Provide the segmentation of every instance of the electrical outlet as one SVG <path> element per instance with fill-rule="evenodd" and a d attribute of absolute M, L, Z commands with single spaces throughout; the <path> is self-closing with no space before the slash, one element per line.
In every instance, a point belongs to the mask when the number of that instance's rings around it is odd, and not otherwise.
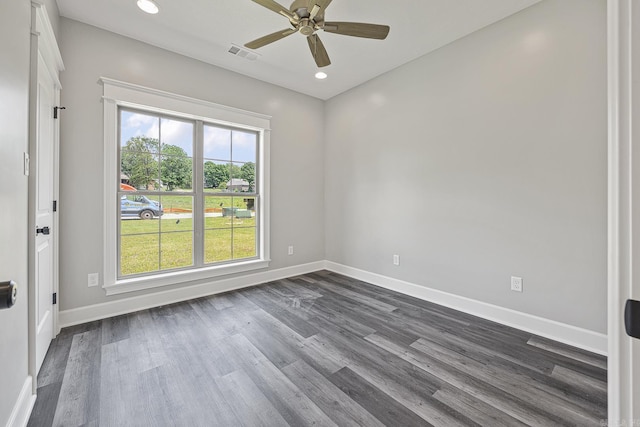
<path fill-rule="evenodd" d="M 520 277 L 511 276 L 511 290 L 517 292 L 523 292 L 523 279 Z"/>
<path fill-rule="evenodd" d="M 88 287 L 95 287 L 99 285 L 99 273 L 92 273 L 88 274 Z"/>
<path fill-rule="evenodd" d="M 393 256 L 393 264 L 397 266 L 401 265 L 400 264 L 400 259 L 399 255 L 395 254 Z"/>
<path fill-rule="evenodd" d="M 295 246 L 291 245 L 289 246 L 288 247 L 288 255 L 290 256 L 294 254 L 294 247 Z"/>

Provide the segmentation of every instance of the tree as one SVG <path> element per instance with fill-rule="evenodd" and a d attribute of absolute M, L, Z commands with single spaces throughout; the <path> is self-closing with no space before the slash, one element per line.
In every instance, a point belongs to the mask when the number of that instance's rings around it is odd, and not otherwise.
<path fill-rule="evenodd" d="M 229 181 L 230 177 L 229 165 L 221 164 L 217 164 L 211 161 L 207 161 L 204 165 L 204 175 L 205 187 L 210 188 L 219 188 L 221 184 L 225 184 L 226 189 L 226 183 Z"/>
<path fill-rule="evenodd" d="M 130 184 L 137 188 L 149 189 L 159 178 L 158 161 L 157 156 L 159 144 L 158 139 L 145 137 L 141 136 L 137 136 L 130 139 L 121 150 L 121 169 L 129 178 Z"/>
<path fill-rule="evenodd" d="M 249 183 L 249 192 L 253 192 L 255 183 L 255 164 L 251 162 L 248 162 L 242 165 L 240 174 L 241 178 Z"/>
<path fill-rule="evenodd" d="M 230 163 L 229 162 L 228 166 L 230 170 L 230 178 L 235 179 L 240 179 L 242 176 L 241 169 L 238 165 Z"/>
<path fill-rule="evenodd" d="M 160 171 L 162 184 L 166 185 L 168 190 L 172 191 L 176 188 L 191 188 L 192 184 L 192 160 L 188 157 L 186 152 L 179 146 L 163 144 L 162 149 L 162 157 Z"/>

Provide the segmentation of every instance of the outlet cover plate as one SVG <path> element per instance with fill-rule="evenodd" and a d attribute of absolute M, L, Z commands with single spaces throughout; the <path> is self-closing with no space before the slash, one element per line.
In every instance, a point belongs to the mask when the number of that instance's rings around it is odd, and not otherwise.
<path fill-rule="evenodd" d="M 92 273 L 88 274 L 88 287 L 97 287 L 99 284 L 99 273 Z"/>
<path fill-rule="evenodd" d="M 512 276 L 511 279 L 511 290 L 517 292 L 523 292 L 523 279 L 520 277 Z"/>

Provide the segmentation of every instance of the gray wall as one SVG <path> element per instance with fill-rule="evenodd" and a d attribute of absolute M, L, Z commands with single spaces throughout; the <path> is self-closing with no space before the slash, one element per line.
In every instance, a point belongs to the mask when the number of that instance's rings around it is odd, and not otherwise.
<path fill-rule="evenodd" d="M 133 293 L 107 298 L 102 288 L 87 288 L 87 273 L 102 272 L 103 252 L 102 230 L 103 130 L 102 86 L 97 81 L 103 76 L 273 116 L 271 138 L 271 268 L 280 268 L 324 259 L 323 160 L 323 101 L 268 84 L 75 21 L 62 18 L 60 32 L 60 43 L 66 70 L 62 75 L 62 103 L 67 109 L 61 122 L 60 227 L 60 309 L 64 310 L 142 294 Z M 295 246 L 295 255 L 287 257 L 287 247 L 290 243 Z"/>
<path fill-rule="evenodd" d="M 547 0 L 337 97 L 326 103 L 64 18 L 60 26 L 60 41 L 67 71 L 62 74 L 64 113 L 61 144 L 61 310 L 69 309 L 140 294 L 105 297 L 102 289 L 86 287 L 87 273 L 102 272 L 102 113 L 100 75 L 275 116 L 272 135 L 272 269 L 325 259 L 603 333 L 606 329 L 606 6 L 605 0 Z M 508 290 L 511 274 L 524 277 L 524 294 Z M 390 261 L 394 253 L 401 255 L 401 265 L 395 268 Z M 295 244 L 296 255 L 288 258 L 285 246 Z M 291 211 L 301 206 L 307 208 L 303 217 Z"/>
<path fill-rule="evenodd" d="M 606 334 L 606 182 L 607 137 L 606 82 L 606 0 L 547 0 L 326 102 L 325 140 L 326 258 L 332 261 Z M 510 292 L 510 275 L 524 277 L 524 294 Z M 392 254 L 401 254 L 401 266 L 392 266 Z"/>
<path fill-rule="evenodd" d="M 2 374 L 0 381 L 0 425 L 5 426 L 28 374 L 28 324 L 27 309 L 28 305 L 27 282 L 27 203 L 28 179 L 23 174 L 23 153 L 28 151 L 28 112 L 30 48 L 30 3 L 26 1 L 4 1 L 0 7 L 0 57 L 3 61 L 0 70 L 0 281 L 15 280 L 19 286 L 19 294 L 17 304 L 9 310 L 0 310 L 0 366 Z"/>

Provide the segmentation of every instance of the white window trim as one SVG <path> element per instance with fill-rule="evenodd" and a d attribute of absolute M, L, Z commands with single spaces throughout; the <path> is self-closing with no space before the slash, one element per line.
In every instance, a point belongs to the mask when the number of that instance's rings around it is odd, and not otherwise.
<path fill-rule="evenodd" d="M 107 295 L 112 295 L 171 285 L 203 280 L 220 276 L 268 268 L 270 260 L 269 200 L 270 176 L 269 172 L 270 122 L 271 116 L 242 110 L 146 87 L 101 77 L 100 81 L 103 85 L 104 125 L 104 210 L 103 238 L 104 242 L 103 288 Z M 176 115 L 191 119 L 257 131 L 261 139 L 258 161 L 260 165 L 258 169 L 260 184 L 261 213 L 259 217 L 260 246 L 259 251 L 260 258 L 256 260 L 242 261 L 220 265 L 166 273 L 159 273 L 151 276 L 117 279 L 117 210 L 114 206 L 117 195 L 118 169 L 118 110 L 120 106 L 147 110 L 165 114 Z"/>

